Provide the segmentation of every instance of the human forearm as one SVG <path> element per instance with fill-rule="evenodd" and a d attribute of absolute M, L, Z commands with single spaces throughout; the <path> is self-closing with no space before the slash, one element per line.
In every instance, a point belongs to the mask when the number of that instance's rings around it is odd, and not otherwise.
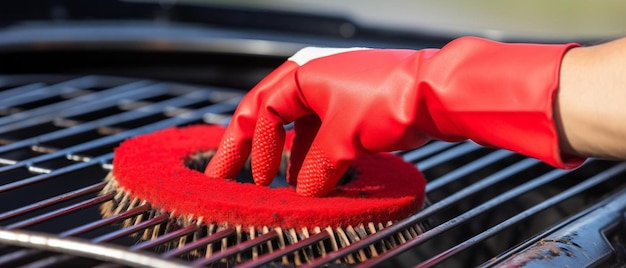
<path fill-rule="evenodd" d="M 560 143 L 562 151 L 567 154 L 613 159 L 626 159 L 626 38 L 599 45 L 571 49 L 564 57 L 561 69 L 560 85 L 555 106 L 555 118 L 560 137 Z"/>

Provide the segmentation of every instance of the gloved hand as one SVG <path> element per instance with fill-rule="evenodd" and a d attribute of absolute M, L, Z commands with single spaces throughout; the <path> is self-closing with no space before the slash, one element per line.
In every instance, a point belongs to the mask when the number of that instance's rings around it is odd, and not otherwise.
<path fill-rule="evenodd" d="M 434 139 L 457 141 L 468 139 L 487 146 L 509 149 L 519 153 L 538 158 L 557 167 L 566 168 L 579 165 L 583 159 L 572 156 L 563 156 L 559 151 L 558 135 L 553 119 L 553 103 L 558 86 L 560 62 L 566 51 L 575 45 L 506 44 L 470 37 L 455 40 L 441 49 L 408 50 L 398 49 L 345 49 L 305 48 L 297 53 L 263 80 L 245 96 L 234 114 L 219 148 L 205 171 L 206 175 L 217 178 L 234 178 L 250 154 L 254 181 L 260 185 L 268 185 L 277 173 L 285 136 L 283 124 L 295 122 L 295 138 L 291 155 L 288 180 L 297 184 L 296 189 L 300 194 L 311 196 L 324 196 L 332 190 L 341 176 L 357 156 L 378 152 L 411 149 Z"/>

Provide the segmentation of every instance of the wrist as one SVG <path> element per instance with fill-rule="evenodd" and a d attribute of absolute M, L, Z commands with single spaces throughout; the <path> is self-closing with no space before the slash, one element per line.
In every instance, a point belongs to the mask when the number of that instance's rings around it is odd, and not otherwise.
<path fill-rule="evenodd" d="M 626 159 L 626 146 L 623 141 L 626 130 L 626 109 L 624 103 L 626 99 L 624 64 L 626 56 L 623 52 L 626 48 L 626 38 L 595 46 L 572 49 L 564 57 L 562 66 L 560 87 L 555 108 L 555 118 L 561 138 L 561 147 L 564 152 L 577 155 L 610 159 Z"/>

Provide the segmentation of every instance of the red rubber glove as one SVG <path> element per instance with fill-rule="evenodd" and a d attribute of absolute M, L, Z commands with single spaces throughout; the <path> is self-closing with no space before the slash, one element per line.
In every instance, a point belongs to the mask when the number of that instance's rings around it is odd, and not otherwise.
<path fill-rule="evenodd" d="M 571 156 L 562 156 L 559 150 L 557 132 L 553 119 L 553 103 L 558 85 L 560 63 L 565 52 L 574 45 L 506 44 L 470 37 L 455 40 L 441 49 L 410 50 L 392 49 L 333 49 L 311 48 L 303 49 L 274 71 L 245 96 L 234 115 L 220 147 L 204 173 L 211 177 L 233 179 L 251 154 L 253 177 L 258 185 L 268 185 L 277 173 L 285 135 L 283 124 L 295 122 L 295 136 L 288 177 L 292 183 L 297 175 L 297 190 L 301 195 L 323 196 L 331 191 L 352 160 L 358 156 L 377 152 L 412 149 L 434 139 L 457 141 L 468 139 L 487 146 L 509 149 L 519 153 L 538 158 L 556 167 L 569 168 L 579 165 L 584 159 Z"/>

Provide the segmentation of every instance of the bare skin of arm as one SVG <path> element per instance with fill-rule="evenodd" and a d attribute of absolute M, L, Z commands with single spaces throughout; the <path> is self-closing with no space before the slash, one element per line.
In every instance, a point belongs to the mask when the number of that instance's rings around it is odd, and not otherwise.
<path fill-rule="evenodd" d="M 560 84 L 555 107 L 555 118 L 560 137 L 561 152 L 588 157 L 594 157 L 606 159 L 626 160 L 626 37 L 600 45 L 570 49 L 563 59 L 561 70 Z"/>

